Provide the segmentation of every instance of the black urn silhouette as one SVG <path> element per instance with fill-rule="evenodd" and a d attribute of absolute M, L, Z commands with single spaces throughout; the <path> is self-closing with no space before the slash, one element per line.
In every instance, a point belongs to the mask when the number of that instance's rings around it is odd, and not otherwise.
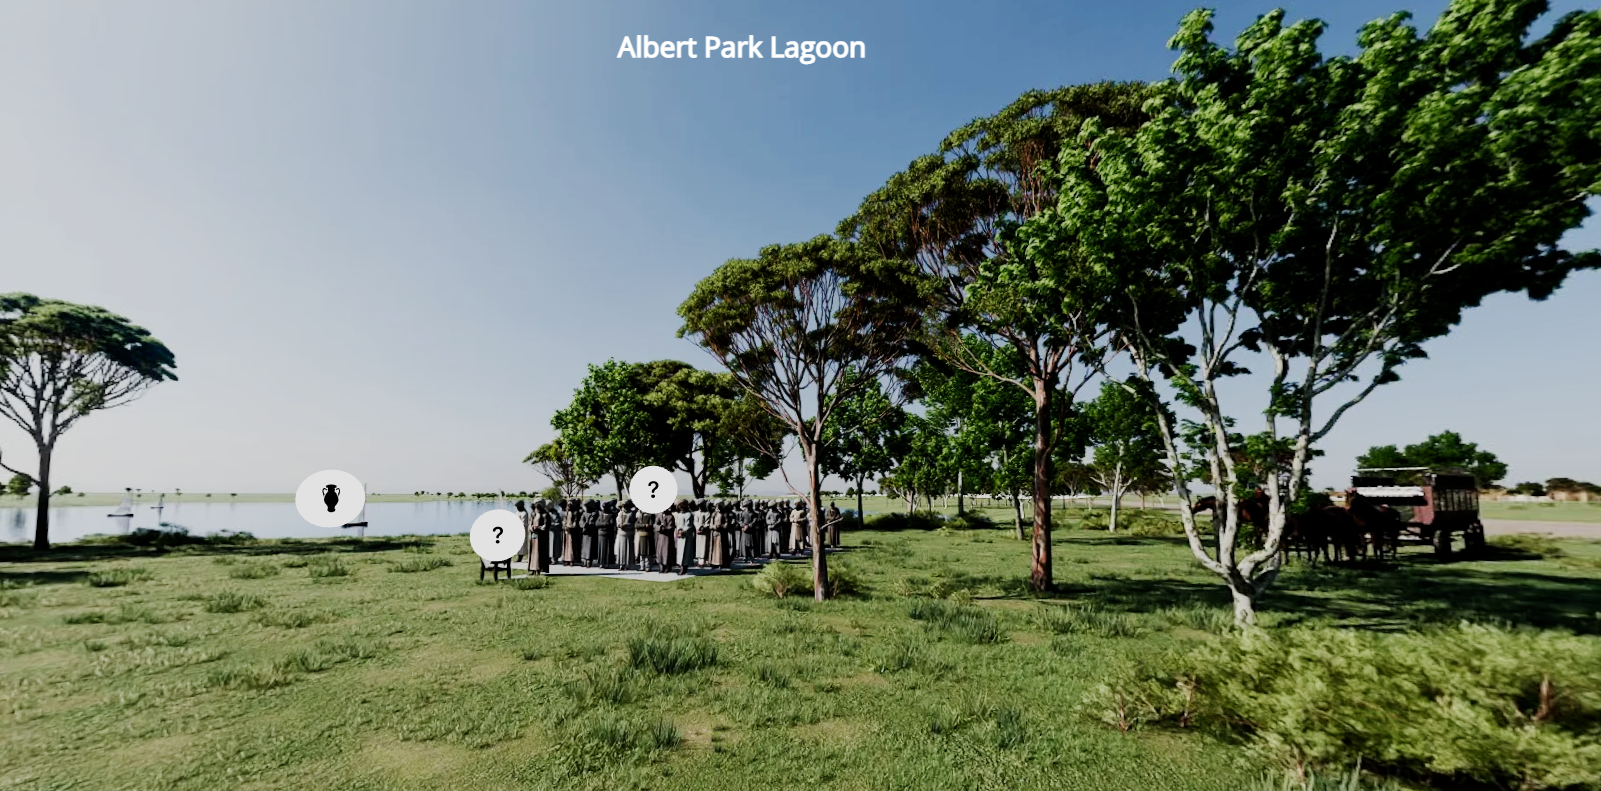
<path fill-rule="evenodd" d="M 328 512 L 334 512 L 338 503 L 340 491 L 336 485 L 330 484 L 323 487 L 323 500 L 327 507 Z"/>

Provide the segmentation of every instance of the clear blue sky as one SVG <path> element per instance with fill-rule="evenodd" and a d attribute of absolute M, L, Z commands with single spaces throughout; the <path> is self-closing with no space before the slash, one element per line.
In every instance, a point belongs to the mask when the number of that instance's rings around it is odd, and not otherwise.
<path fill-rule="evenodd" d="M 378 491 L 528 489 L 543 483 L 519 460 L 553 435 L 548 423 L 593 361 L 675 358 L 710 366 L 704 353 L 675 337 L 677 303 L 722 260 L 828 231 L 870 190 L 966 120 L 998 110 L 1025 89 L 1108 79 L 1161 79 L 1172 62 L 1164 43 L 1191 3 L 705 2 L 475 3 L 323 0 L 45 3 L 0 3 L 0 288 L 109 307 L 143 324 L 176 351 L 180 381 L 160 386 L 136 405 L 90 417 L 62 441 L 55 479 L 81 490 L 291 491 L 305 474 L 330 467 L 351 471 Z M 1352 415 L 1326 444 L 1318 482 L 1336 484 L 1361 449 L 1454 428 L 1501 454 L 1517 480 L 1563 475 L 1601 481 L 1601 425 L 1594 412 L 1601 379 L 1591 348 L 1601 335 L 1601 273 L 1584 273 L 1547 303 L 1495 298 Z M 709 36 L 866 41 L 865 61 L 616 60 L 623 36 L 677 39 Z M 1405 6 L 1364 0 L 1290 3 L 1290 16 L 1327 19 L 1326 51 L 1349 50 L 1358 24 Z M 1218 27 L 1229 38 L 1270 3 L 1226 2 Z M 32 458 L 21 435 L 0 430 L 6 460 Z M 1410 5 L 1425 25 L 1444 3 Z M 1595 222 L 1573 244 L 1601 245 Z"/>

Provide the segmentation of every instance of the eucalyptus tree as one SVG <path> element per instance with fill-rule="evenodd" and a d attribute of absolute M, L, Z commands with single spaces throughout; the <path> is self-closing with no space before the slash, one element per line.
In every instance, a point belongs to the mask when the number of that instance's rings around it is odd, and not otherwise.
<path fill-rule="evenodd" d="M 560 437 L 535 449 L 522 461 L 531 465 L 542 475 L 551 481 L 552 487 L 557 490 L 562 498 L 573 498 L 581 496 L 595 481 L 583 478 L 578 472 L 573 458 L 568 454 L 564 440 Z"/>
<path fill-rule="evenodd" d="M 678 310 L 683 322 L 678 336 L 691 338 L 725 367 L 745 390 L 791 433 L 805 458 L 812 545 L 819 547 L 821 459 L 827 440 L 824 430 L 841 404 L 874 381 L 889 381 L 908 358 L 909 342 L 922 321 L 923 283 L 901 262 L 879 257 L 849 241 L 823 235 L 802 243 L 764 247 L 754 259 L 731 259 L 698 284 Z M 828 596 L 826 553 L 813 552 L 814 596 L 820 601 Z"/>
<path fill-rule="evenodd" d="M 823 455 L 820 464 L 825 474 L 838 476 L 851 482 L 857 498 L 856 513 L 858 519 L 865 519 L 863 490 L 868 479 L 889 473 L 905 453 L 908 415 L 902 406 L 893 400 L 879 380 L 863 380 L 849 397 L 842 399 L 824 431 Z M 846 376 L 861 377 L 853 371 Z"/>
<path fill-rule="evenodd" d="M 1104 83 L 1026 93 L 995 116 L 978 119 L 948 135 L 937 153 L 918 158 L 865 200 L 856 214 L 840 224 L 840 234 L 852 236 L 882 256 L 911 262 L 934 284 L 929 293 L 937 320 L 931 323 L 927 347 L 950 363 L 1023 389 L 1034 404 L 1032 488 L 1035 502 L 1030 586 L 1037 591 L 1052 588 L 1050 484 L 1055 436 L 1051 430 L 1079 388 L 1094 376 L 1108 352 L 1102 299 L 1086 285 L 1083 258 L 1064 245 L 1029 253 L 1017 245 L 1014 232 L 1022 224 L 1055 206 L 1057 182 L 1047 167 L 1090 118 L 1112 128 L 1134 127 L 1143 121 L 1144 86 L 1136 83 Z M 1015 350 L 1022 370 L 1016 373 L 998 371 L 983 348 Z"/>
<path fill-rule="evenodd" d="M 162 381 L 175 380 L 175 357 L 168 347 L 123 317 L 97 307 L 40 298 L 27 293 L 0 294 L 0 414 L 23 430 L 33 441 L 37 455 L 36 472 L 28 473 L 0 462 L 0 468 L 29 479 L 38 488 L 34 548 L 49 549 L 49 524 L 50 478 L 56 444 L 63 434 L 90 413 L 130 403 Z"/>
<path fill-rule="evenodd" d="M 1257 598 L 1277 576 L 1287 505 L 1299 498 L 1312 449 L 1344 415 L 1461 320 L 1464 310 L 1499 292 L 1522 292 L 1543 300 L 1576 268 L 1597 266 L 1597 252 L 1565 252 L 1558 241 L 1589 214 L 1586 203 L 1601 187 L 1601 12 L 1574 12 L 1537 38 L 1529 30 L 1547 7 L 1543 0 L 1455 0 L 1429 31 L 1418 31 L 1403 13 L 1365 25 L 1353 56 L 1327 57 L 1319 53 L 1320 21 L 1285 24 L 1282 11 L 1263 15 L 1228 48 L 1212 42 L 1212 14 L 1203 10 L 1186 15 L 1171 45 L 1179 52 L 1174 79 L 1157 87 L 1149 121 L 1133 133 L 1091 123 L 1062 152 L 1058 210 L 1038 216 L 1018 236 L 1031 248 L 1070 250 L 1092 261 L 1118 332 L 1143 379 L 1163 379 L 1206 428 L 1206 472 L 1225 505 L 1214 551 L 1203 546 L 1188 508 L 1180 510 L 1192 552 L 1232 591 L 1236 624 L 1253 624 Z M 1243 374 L 1251 361 L 1265 362 L 1266 406 L 1259 441 L 1272 448 L 1283 435 L 1293 440 L 1287 465 L 1268 452 L 1266 485 L 1271 510 L 1262 548 L 1238 557 L 1239 468 L 1220 381 Z M 1180 462 L 1175 427 L 1163 416 L 1159 425 L 1170 464 Z M 1181 477 L 1177 490 L 1188 505 L 1190 494 Z"/>
<path fill-rule="evenodd" d="M 1136 379 L 1130 382 L 1104 381 L 1099 396 L 1083 405 L 1083 416 L 1094 447 L 1088 472 L 1111 499 L 1109 531 L 1116 532 L 1122 497 L 1138 485 L 1161 477 L 1164 456 L 1155 408 L 1157 401 L 1143 390 L 1149 387 L 1146 382 Z"/>
<path fill-rule="evenodd" d="M 662 466 L 679 469 L 688 474 L 694 498 L 703 498 L 713 477 L 736 464 L 744 451 L 736 434 L 731 431 L 731 411 L 737 407 L 743 392 L 730 374 L 698 370 L 687 363 L 669 360 L 641 364 L 635 367 L 635 379 L 653 423 L 664 455 Z"/>
<path fill-rule="evenodd" d="M 622 497 L 622 488 L 637 469 L 657 463 L 666 456 L 668 437 L 661 432 L 659 416 L 652 413 L 640 388 L 636 365 L 612 359 L 600 365 L 592 364 L 569 405 L 552 415 L 551 424 L 561 435 L 565 452 L 572 462 L 575 475 L 587 482 L 595 482 L 607 475 L 612 475 L 618 497 Z"/>

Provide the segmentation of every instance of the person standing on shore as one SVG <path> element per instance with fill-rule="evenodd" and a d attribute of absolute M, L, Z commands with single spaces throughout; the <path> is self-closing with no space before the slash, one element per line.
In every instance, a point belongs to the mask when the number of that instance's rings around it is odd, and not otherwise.
<path fill-rule="evenodd" d="M 802 553 L 805 537 L 807 515 L 804 509 L 804 501 L 798 500 L 789 512 L 788 519 L 790 525 L 789 544 L 791 553 L 798 556 Z"/>
<path fill-rule="evenodd" d="M 782 517 L 777 503 L 764 503 L 765 509 L 764 520 L 766 531 L 766 548 L 768 556 L 773 559 L 779 558 L 782 552 Z"/>
<path fill-rule="evenodd" d="M 563 537 L 562 564 L 569 566 L 576 564 L 581 543 L 582 529 L 582 520 L 581 501 L 575 498 L 567 500 L 564 510 L 564 524 Z"/>
<path fill-rule="evenodd" d="M 693 506 L 688 499 L 683 499 L 676 504 L 674 517 L 675 523 L 674 534 L 677 565 L 679 575 L 686 575 L 691 560 L 689 553 L 693 544 L 694 523 L 693 518 Z"/>
<path fill-rule="evenodd" d="M 623 570 L 632 564 L 632 550 L 634 542 L 634 520 L 637 515 L 631 500 L 625 500 L 616 513 L 613 546 L 613 554 L 617 570 Z"/>
<path fill-rule="evenodd" d="M 828 511 L 828 545 L 833 548 L 838 548 L 841 544 L 840 534 L 841 530 L 843 517 L 841 511 L 837 507 L 837 503 L 831 501 Z"/>
<path fill-rule="evenodd" d="M 654 527 L 655 515 L 649 514 L 642 511 L 638 511 L 635 518 L 634 541 L 634 557 L 637 562 L 640 571 L 648 571 L 653 554 L 654 542 Z"/>

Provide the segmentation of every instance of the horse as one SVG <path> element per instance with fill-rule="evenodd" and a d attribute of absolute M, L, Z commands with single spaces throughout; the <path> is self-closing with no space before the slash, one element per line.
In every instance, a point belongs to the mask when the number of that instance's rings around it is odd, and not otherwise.
<path fill-rule="evenodd" d="M 1260 547 L 1265 538 L 1269 520 L 1270 498 L 1258 487 L 1251 496 L 1241 499 L 1238 503 L 1239 518 L 1242 525 L 1248 525 L 1255 529 L 1251 532 L 1251 542 L 1255 547 Z M 1219 505 L 1216 496 L 1206 496 L 1196 501 L 1191 508 L 1192 515 L 1204 511 L 1210 511 L 1216 520 L 1219 512 Z"/>
<path fill-rule="evenodd" d="M 1352 520 L 1358 545 L 1365 551 L 1370 546 L 1374 555 L 1380 559 L 1397 556 L 1401 521 L 1399 515 L 1390 506 L 1377 504 L 1350 488 L 1346 493 L 1346 509 Z"/>

